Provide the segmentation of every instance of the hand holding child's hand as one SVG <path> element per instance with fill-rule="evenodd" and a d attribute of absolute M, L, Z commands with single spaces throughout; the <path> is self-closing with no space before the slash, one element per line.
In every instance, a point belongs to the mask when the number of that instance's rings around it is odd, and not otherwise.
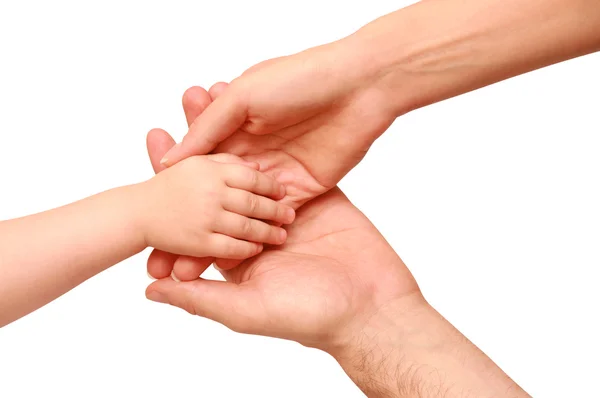
<path fill-rule="evenodd" d="M 255 255 L 262 251 L 262 243 L 281 244 L 287 239 L 285 230 L 258 220 L 264 220 L 287 224 L 292 222 L 295 215 L 293 209 L 274 200 L 285 197 L 285 188 L 273 179 L 257 171 L 252 164 L 232 155 L 221 154 L 217 155 L 198 156 L 187 159 L 162 172 L 144 184 L 143 195 L 143 227 L 146 245 L 176 254 L 200 257 L 214 257 L 236 259 L 244 259 Z"/>

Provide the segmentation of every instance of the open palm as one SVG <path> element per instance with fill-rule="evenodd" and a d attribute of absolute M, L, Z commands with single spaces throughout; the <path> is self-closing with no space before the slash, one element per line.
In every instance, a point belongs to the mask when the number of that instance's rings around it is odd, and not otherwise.
<path fill-rule="evenodd" d="M 326 194 L 306 204 L 298 213 L 296 222 L 288 227 L 288 241 L 283 246 L 268 250 L 256 257 L 245 261 L 236 268 L 224 272 L 227 282 L 202 280 L 179 282 L 167 278 L 154 282 L 147 290 L 149 297 L 159 293 L 163 301 L 182 308 L 191 313 L 213 319 L 239 332 L 265 335 L 294 340 L 309 346 L 325 348 L 342 344 L 360 331 L 371 315 L 390 302 L 420 295 L 416 282 L 401 260 L 365 216 L 351 204 L 339 189 L 335 188 Z"/>

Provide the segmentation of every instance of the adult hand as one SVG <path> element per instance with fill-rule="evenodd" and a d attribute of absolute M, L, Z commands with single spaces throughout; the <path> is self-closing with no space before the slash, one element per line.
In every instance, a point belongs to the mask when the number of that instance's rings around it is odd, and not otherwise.
<path fill-rule="evenodd" d="M 147 288 L 147 297 L 152 300 L 177 306 L 193 314 L 216 320 L 235 331 L 294 340 L 304 345 L 324 350 L 334 357 L 358 386 L 370 397 L 437 396 L 443 390 L 450 397 L 468 390 L 474 396 L 500 396 L 510 390 L 514 397 L 527 395 L 490 360 L 426 303 L 411 273 L 378 231 L 360 211 L 352 205 L 337 187 L 327 193 L 309 202 L 298 211 L 296 221 L 288 227 L 288 238 L 285 244 L 268 250 L 228 271 L 222 271 L 227 281 L 195 280 L 181 283 L 168 277 L 154 282 Z M 149 269 L 149 273 L 157 279 L 171 274 L 172 261 L 156 262 Z"/>
<path fill-rule="evenodd" d="M 325 349 L 338 347 L 357 337 L 367 322 L 380 308 L 393 302 L 422 302 L 421 294 L 410 272 L 368 219 L 350 203 L 338 188 L 308 203 L 299 212 L 296 220 L 288 229 L 288 238 L 286 244 L 265 251 L 262 255 L 246 260 L 236 268 L 223 272 L 227 282 L 198 279 L 182 283 L 169 278 L 156 281 L 146 291 L 150 299 L 178 306 L 193 314 L 216 320 L 237 331 L 295 340 L 305 345 Z M 149 271 L 157 277 L 165 272 Z"/>
<path fill-rule="evenodd" d="M 190 283 L 180 283 L 168 277 L 172 272 L 177 256 L 159 251 L 153 252 L 148 262 L 148 273 L 159 280 L 148 288 L 148 297 L 162 301 L 156 295 L 163 295 L 167 300 L 185 300 L 190 291 L 193 295 L 207 294 L 204 298 L 186 303 L 175 301 L 190 311 L 219 321 L 236 330 L 293 339 L 307 345 L 324 347 L 336 345 L 346 338 L 350 323 L 357 324 L 361 322 L 356 312 L 365 313 L 365 319 L 378 305 L 395 297 L 421 297 L 417 285 L 406 267 L 373 226 L 345 197 L 340 190 L 336 189 L 330 193 L 311 201 L 288 229 L 287 243 L 276 250 L 269 250 L 261 256 L 249 259 L 233 269 L 221 271 L 229 282 L 205 281 L 197 277 L 212 262 L 212 258 L 196 259 L 184 256 L 178 260 L 195 264 L 197 272 Z M 147 144 L 151 162 L 156 172 L 163 170 L 157 159 L 175 143 L 166 132 L 157 129 L 149 132 Z M 194 103 L 196 112 L 200 112 L 211 102 L 205 91 Z M 374 257 L 378 259 L 376 265 L 364 267 L 362 263 Z M 267 318 L 274 329 L 260 330 Z M 384 275 L 389 287 L 382 286 L 380 275 Z M 294 302 L 300 304 L 295 309 L 287 307 Z"/>
<path fill-rule="evenodd" d="M 221 271 L 227 282 L 196 279 L 213 259 L 174 258 L 171 254 L 155 251 L 148 262 L 148 273 L 159 280 L 148 286 L 147 295 L 151 299 L 176 305 L 190 312 L 216 320 L 237 331 L 296 340 L 305 345 L 320 348 L 332 354 L 356 384 L 370 397 L 421 396 L 438 396 L 441 390 L 449 396 L 467 391 L 477 396 L 494 396 L 509 391 L 515 396 L 528 396 L 489 359 L 425 302 L 410 272 L 372 224 L 336 188 L 307 204 L 298 212 L 296 222 L 288 227 L 288 239 L 285 245 L 277 247 L 245 261 L 236 268 Z M 158 158 L 175 143 L 165 131 L 155 130 L 148 136 L 148 149 L 153 164 L 159 172 Z M 189 265 L 197 273 L 187 282 L 178 282 L 168 277 L 178 264 Z M 211 101 L 205 91 L 204 102 L 197 102 L 199 113 Z"/>
<path fill-rule="evenodd" d="M 261 154 L 267 149 L 275 150 L 266 167 L 277 169 L 290 186 L 289 202 L 301 203 L 332 187 L 363 157 L 369 146 L 390 124 L 396 117 L 410 110 L 479 88 L 510 77 L 600 49 L 600 10 L 596 0 L 527 2 L 522 0 L 433 0 L 417 3 L 373 21 L 354 34 L 339 41 L 259 64 L 238 78 L 226 90 L 219 84 L 210 93 L 222 93 L 206 111 L 194 121 L 182 143 L 165 156 L 165 164 L 171 165 L 188 156 L 208 153 L 214 149 L 241 154 Z M 261 139 L 267 133 L 266 143 Z"/>
<path fill-rule="evenodd" d="M 280 132 L 260 136 L 248 133 L 240 130 L 217 146 L 214 152 L 223 152 L 232 153 L 260 164 L 260 170 L 273 177 L 286 186 L 286 195 L 283 202 L 297 208 L 307 201 L 329 190 L 353 167 L 362 159 L 372 142 L 391 121 L 379 112 L 385 107 L 377 107 L 372 101 L 367 104 L 354 103 L 339 109 L 336 115 L 330 110 L 308 121 L 303 128 L 315 130 L 297 130 L 298 125 Z M 192 280 L 198 277 L 214 259 L 197 259 L 184 256 L 180 257 L 160 251 L 154 251 L 148 261 L 150 269 L 172 270 L 175 277 L 181 280 Z M 193 87 L 187 90 L 183 98 L 183 105 L 188 124 L 196 123 L 232 88 L 222 83 L 216 85 L 210 90 L 210 94 L 200 87 Z M 153 168 L 158 173 L 166 166 L 159 161 L 160 157 L 174 145 L 172 138 L 163 131 L 158 129 L 150 132 L 148 136 L 148 148 Z M 235 267 L 240 262 L 229 260 L 222 260 L 217 263 L 223 270 Z M 283 61 L 275 60 L 258 67 L 259 70 Z M 366 114 L 366 109 L 372 109 L 373 115 Z M 259 73 L 256 69 L 251 73 Z M 363 116 L 367 120 L 360 120 Z"/>
<path fill-rule="evenodd" d="M 162 162 L 169 166 L 188 156 L 207 153 L 211 151 L 234 153 L 260 162 L 263 171 L 270 172 L 288 187 L 287 202 L 297 207 L 331 188 L 362 159 L 374 140 L 385 131 L 397 116 L 397 112 L 387 101 L 384 90 L 379 87 L 378 78 L 363 67 L 352 66 L 365 63 L 359 54 L 349 52 L 349 47 L 333 43 L 293 55 L 267 61 L 252 67 L 228 86 L 221 82 L 210 90 L 213 102 L 201 115 L 194 110 L 206 101 L 205 90 L 196 87 L 187 91 L 184 99 L 190 130 L 181 144 L 170 150 Z"/>

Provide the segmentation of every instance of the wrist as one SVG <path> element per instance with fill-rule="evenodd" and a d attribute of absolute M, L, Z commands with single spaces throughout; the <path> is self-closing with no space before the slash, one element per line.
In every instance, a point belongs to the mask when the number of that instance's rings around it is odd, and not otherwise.
<path fill-rule="evenodd" d="M 449 397 L 460 396 L 464 393 L 479 397 L 504 396 L 509 391 L 514 396 L 529 396 L 517 385 L 490 359 L 457 330 L 423 299 L 419 292 L 409 297 L 380 309 L 346 344 L 329 351 L 355 383 L 370 397 L 396 397 L 411 396 L 438 397 L 442 391 Z"/>
<path fill-rule="evenodd" d="M 340 46 L 344 48 L 347 54 L 354 59 L 354 66 L 357 74 L 356 78 L 366 83 L 371 89 L 376 90 L 381 98 L 379 102 L 380 106 L 386 108 L 386 112 L 394 118 L 398 117 L 418 107 L 421 100 L 416 94 L 419 93 L 406 87 L 416 76 L 409 76 L 404 65 L 410 57 L 408 55 L 410 48 L 415 46 L 414 39 L 412 44 L 409 40 L 414 35 L 408 22 L 411 18 L 403 18 L 409 7 L 381 17 L 364 26 L 354 33 L 340 41 Z"/>
<path fill-rule="evenodd" d="M 128 234 L 131 238 L 134 245 L 141 251 L 145 249 L 149 246 L 149 231 L 151 223 L 151 215 L 153 212 L 149 205 L 155 196 L 149 192 L 152 180 L 147 181 L 127 186 L 121 188 L 125 197 L 123 201 L 128 222 L 125 224 L 128 230 Z"/>
<path fill-rule="evenodd" d="M 355 54 L 360 54 L 366 75 L 375 76 L 376 84 L 384 95 L 396 117 L 415 109 L 492 84 L 499 81 L 600 49 L 598 27 L 600 20 L 597 4 L 593 1 L 579 2 L 577 7 L 567 0 L 540 2 L 493 0 L 483 2 L 475 0 L 459 1 L 430 0 L 417 3 L 382 17 L 366 25 L 346 39 Z"/>
<path fill-rule="evenodd" d="M 381 308 L 373 315 L 366 317 L 367 321 L 350 331 L 344 343 L 327 350 L 355 383 L 368 397 L 424 396 L 420 372 L 422 372 L 423 353 L 415 352 L 416 340 L 425 333 L 415 326 L 421 323 L 419 319 L 432 310 L 425 301 L 420 293 L 416 293 L 403 301 L 399 301 Z"/>

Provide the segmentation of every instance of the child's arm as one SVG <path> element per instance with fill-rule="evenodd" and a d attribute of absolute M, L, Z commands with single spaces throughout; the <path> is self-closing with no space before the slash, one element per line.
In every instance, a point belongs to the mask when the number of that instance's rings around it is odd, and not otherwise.
<path fill-rule="evenodd" d="M 195 256 L 213 256 L 233 258 L 246 258 L 256 254 L 262 249 L 262 244 L 251 242 L 281 243 L 286 239 L 282 229 L 254 219 L 259 218 L 285 223 L 293 221 L 293 210 L 261 195 L 280 198 L 281 185 L 247 166 L 219 163 L 208 157 L 195 157 L 158 175 L 144 183 L 113 189 L 60 208 L 22 218 L 0 222 L 0 327 L 5 325 L 48 303 L 94 275 L 150 246 L 180 254 Z"/>
<path fill-rule="evenodd" d="M 140 194 L 140 186 L 135 185 L 110 190 L 63 207 L 22 218 L 0 222 L 0 327 L 5 325 L 48 303 L 92 276 L 146 248 L 142 231 L 138 228 L 140 213 L 135 204 Z"/>

